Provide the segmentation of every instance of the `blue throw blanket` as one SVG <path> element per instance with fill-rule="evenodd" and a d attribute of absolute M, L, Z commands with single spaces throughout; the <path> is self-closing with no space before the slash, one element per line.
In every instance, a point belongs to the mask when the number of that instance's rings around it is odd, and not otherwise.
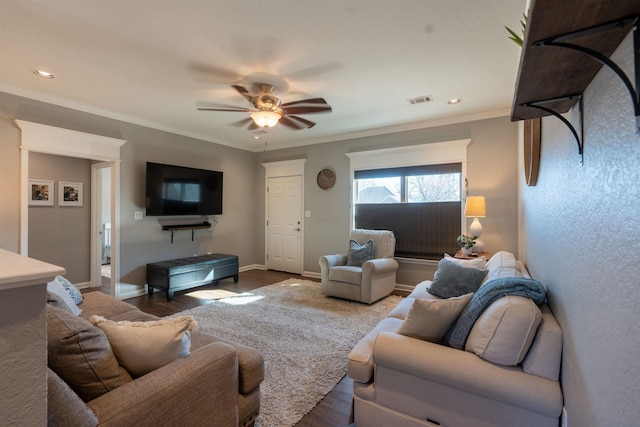
<path fill-rule="evenodd" d="M 444 339 L 444 344 L 457 349 L 464 349 L 467 338 L 472 328 L 476 321 L 487 308 L 495 301 L 504 296 L 510 295 L 526 297 L 532 300 L 537 304 L 544 302 L 546 293 L 545 289 L 541 283 L 534 279 L 510 277 L 492 280 L 482 285 L 462 312 L 458 318 L 449 329 Z"/>

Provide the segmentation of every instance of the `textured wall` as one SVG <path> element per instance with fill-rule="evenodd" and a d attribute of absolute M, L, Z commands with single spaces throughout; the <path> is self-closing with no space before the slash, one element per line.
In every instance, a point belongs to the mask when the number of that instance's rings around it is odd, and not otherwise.
<path fill-rule="evenodd" d="M 0 374 L 0 426 L 42 426 L 46 424 L 46 325 L 45 300 L 46 286 L 42 285 L 31 286 L 2 290 L 0 300 L 0 355 L 4 368 Z"/>
<path fill-rule="evenodd" d="M 551 306 L 563 329 L 564 343 L 562 379 L 569 426 L 636 426 L 640 416 L 640 332 L 638 328 L 640 299 L 640 231 L 639 225 L 640 137 L 636 134 L 635 121 L 630 98 L 620 81 L 607 69 L 602 69 L 585 94 L 585 154 L 584 167 L 578 163 L 577 146 L 568 129 L 557 118 L 550 117 L 543 120 L 541 165 L 537 187 L 521 187 L 523 244 L 526 254 L 526 263 L 533 276 L 542 281 L 548 288 Z M 624 66 L 632 79 L 632 39 L 627 37 L 613 58 Z M 574 124 L 579 122 L 574 112 L 569 116 Z"/>

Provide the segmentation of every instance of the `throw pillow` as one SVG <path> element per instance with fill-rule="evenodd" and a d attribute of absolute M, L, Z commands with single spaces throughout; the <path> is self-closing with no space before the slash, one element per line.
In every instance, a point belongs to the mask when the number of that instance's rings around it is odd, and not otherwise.
<path fill-rule="evenodd" d="M 185 316 L 144 322 L 116 321 L 108 320 L 101 316 L 92 315 L 89 320 L 104 331 L 120 364 L 134 377 L 138 377 L 159 368 L 176 359 L 188 357 L 190 348 L 190 331 L 195 330 L 197 324 L 192 316 Z"/>
<path fill-rule="evenodd" d="M 347 266 L 362 266 L 364 262 L 373 258 L 374 243 L 373 240 L 369 240 L 363 245 L 353 239 L 350 239 L 350 248 L 348 253 L 347 262 Z"/>
<path fill-rule="evenodd" d="M 476 291 L 479 287 L 487 274 L 487 270 L 482 270 L 471 267 L 467 267 L 443 257 L 439 264 L 429 289 L 430 293 L 442 298 L 449 298 L 464 295 Z"/>
<path fill-rule="evenodd" d="M 73 301 L 74 301 L 76 305 L 80 305 L 83 301 L 82 295 L 78 288 L 77 288 L 68 280 L 62 276 L 56 276 L 55 279 L 57 281 L 61 284 L 68 293 Z"/>
<path fill-rule="evenodd" d="M 60 282 L 55 279 L 47 283 L 47 302 L 53 305 L 77 316 L 80 315 L 82 310 L 78 308 L 76 304 Z"/>
<path fill-rule="evenodd" d="M 527 354 L 535 336 L 542 317 L 541 311 L 532 300 L 524 297 L 508 295 L 497 300 L 491 304 L 477 320 L 472 328 L 465 345 L 465 350 L 474 353 L 480 357 L 493 363 L 510 366 L 514 366 L 522 362 Z"/>
<path fill-rule="evenodd" d="M 486 258 L 483 256 L 475 258 L 469 259 L 462 259 L 456 258 L 450 255 L 445 253 L 443 257 L 451 261 L 456 262 L 467 267 L 471 267 L 475 268 L 482 269 L 486 262 Z"/>
<path fill-rule="evenodd" d="M 48 365 L 55 372 L 86 402 L 90 401 L 132 380 L 131 376 L 120 366 L 103 331 L 96 327 L 86 320 L 56 307 L 47 306 L 47 343 Z"/>
<path fill-rule="evenodd" d="M 436 300 L 416 298 L 413 303 L 406 317 L 397 331 L 398 334 L 420 339 L 436 343 L 441 343 L 446 332 L 472 298 L 473 294 L 469 293 L 458 297 L 446 299 Z"/>

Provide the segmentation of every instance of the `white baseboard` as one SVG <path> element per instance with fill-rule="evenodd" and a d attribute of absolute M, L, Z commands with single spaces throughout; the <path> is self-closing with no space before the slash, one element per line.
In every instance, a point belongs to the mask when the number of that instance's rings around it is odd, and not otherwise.
<path fill-rule="evenodd" d="M 90 282 L 79 282 L 81 283 L 76 283 L 72 284 L 77 288 L 80 289 L 84 289 L 92 287 Z"/>

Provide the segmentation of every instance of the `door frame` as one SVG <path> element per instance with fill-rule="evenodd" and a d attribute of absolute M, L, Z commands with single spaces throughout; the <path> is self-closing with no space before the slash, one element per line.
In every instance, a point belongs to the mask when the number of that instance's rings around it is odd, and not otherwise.
<path fill-rule="evenodd" d="M 305 233 L 304 220 L 304 167 L 307 159 L 296 159 L 292 160 L 282 161 L 262 163 L 262 165 L 265 169 L 265 214 L 264 218 L 265 234 L 265 240 L 264 261 L 265 269 L 268 269 L 268 258 L 267 258 L 269 238 L 268 234 L 269 230 L 267 224 L 269 212 L 269 206 L 268 183 L 270 178 L 278 178 L 292 176 L 301 176 L 300 199 L 301 237 L 300 252 L 299 254 L 301 262 L 301 271 L 304 272 L 304 237 Z"/>
<path fill-rule="evenodd" d="M 100 161 L 110 162 L 112 191 L 111 197 L 112 239 L 112 273 L 110 294 L 118 299 L 118 288 L 116 280 L 119 276 L 120 211 L 119 207 L 120 173 L 120 147 L 128 141 L 123 140 L 56 127 L 16 119 L 14 121 L 21 130 L 21 134 L 20 213 L 20 254 L 28 257 L 28 201 L 29 153 L 34 152 Z M 95 233 L 91 232 L 91 250 L 95 247 L 94 237 Z M 91 286 L 101 286 L 101 283 L 92 283 Z"/>

